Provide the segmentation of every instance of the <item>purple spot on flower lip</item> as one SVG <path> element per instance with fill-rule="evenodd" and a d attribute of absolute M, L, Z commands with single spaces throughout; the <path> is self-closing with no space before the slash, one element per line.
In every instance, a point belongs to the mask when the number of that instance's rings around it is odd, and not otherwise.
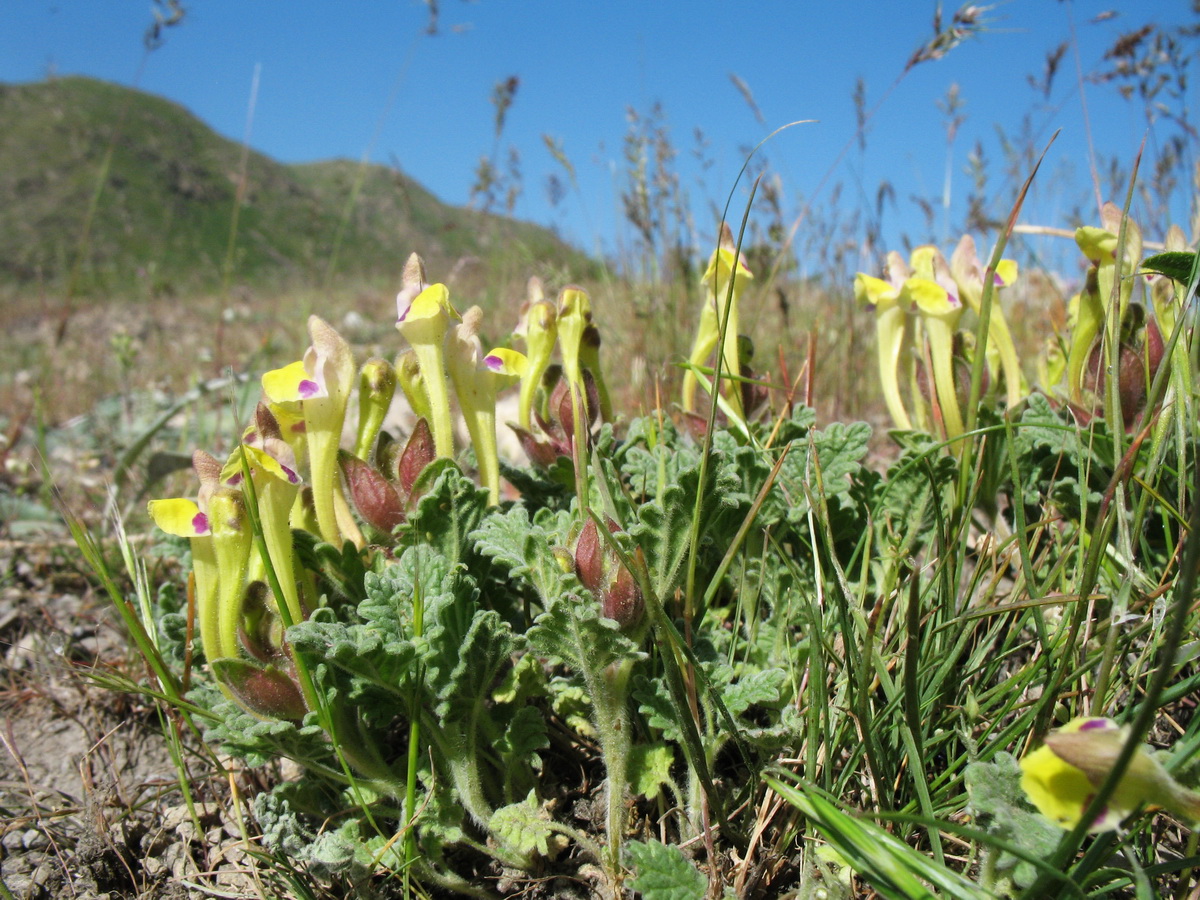
<path fill-rule="evenodd" d="M 235 487 L 241 484 L 243 477 L 241 472 L 237 472 L 226 480 L 227 486 Z"/>
<path fill-rule="evenodd" d="M 300 381 L 298 388 L 301 398 L 305 399 L 310 398 L 317 394 L 320 390 L 319 386 L 316 382 L 309 379 L 304 379 Z"/>
<path fill-rule="evenodd" d="M 290 425 L 290 431 L 295 434 L 301 434 L 306 433 L 306 422 L 300 421 Z"/>
<path fill-rule="evenodd" d="M 1105 729 L 1109 727 L 1109 720 L 1102 718 L 1090 719 L 1079 726 L 1079 731 L 1085 731 L 1101 729 Z"/>
<path fill-rule="evenodd" d="M 503 359 L 495 355 L 489 355 L 484 358 L 484 363 L 489 369 L 498 370 L 504 367 Z"/>
<path fill-rule="evenodd" d="M 289 468 L 281 465 L 281 467 L 286 474 L 290 484 L 299 484 L 300 479 L 297 473 Z"/>
<path fill-rule="evenodd" d="M 207 534 L 209 530 L 209 526 L 208 519 L 205 513 L 199 512 L 192 518 L 192 525 L 193 529 L 197 535 Z"/>

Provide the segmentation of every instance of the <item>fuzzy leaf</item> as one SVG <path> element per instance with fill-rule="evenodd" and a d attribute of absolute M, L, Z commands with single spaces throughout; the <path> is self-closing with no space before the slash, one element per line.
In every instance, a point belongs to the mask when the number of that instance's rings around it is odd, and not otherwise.
<path fill-rule="evenodd" d="M 517 578 L 526 576 L 530 571 L 526 561 L 528 553 L 527 547 L 532 536 L 533 527 L 527 509 L 519 503 L 501 515 L 494 513 L 486 517 L 479 527 L 469 536 L 481 554 L 490 558 L 497 564 L 508 570 L 510 577 Z"/>
<path fill-rule="evenodd" d="M 646 656 L 630 638 L 621 633 L 616 622 L 601 617 L 598 605 L 595 601 L 581 596 L 565 595 L 538 618 L 528 633 L 529 644 L 540 654 L 561 659 L 579 672 L 598 672 L 617 661 L 642 659 Z"/>
<path fill-rule="evenodd" d="M 663 786 L 671 783 L 670 769 L 674 761 L 674 752 L 665 743 L 634 746 L 631 751 L 629 766 L 629 778 L 631 789 L 638 795 L 650 800 L 658 796 Z"/>
<path fill-rule="evenodd" d="M 534 790 L 530 790 L 525 800 L 499 809 L 493 815 L 488 824 L 489 830 L 506 846 L 531 862 L 536 853 L 546 857 L 549 853 L 548 841 L 551 834 L 548 819 L 541 810 Z"/>
<path fill-rule="evenodd" d="M 542 766 L 542 759 L 539 752 L 549 748 L 546 721 L 540 710 L 535 706 L 524 706 L 516 710 L 503 737 L 497 745 L 498 749 L 508 762 L 510 767 L 516 765 L 528 765 L 540 770 Z"/>
<path fill-rule="evenodd" d="M 707 893 L 708 881 L 683 854 L 677 846 L 663 844 L 656 841 L 629 841 L 626 846 L 626 851 L 636 874 L 630 885 L 633 890 L 640 893 L 644 900 L 703 900 Z"/>
<path fill-rule="evenodd" d="M 563 571 L 554 554 L 553 546 L 566 544 L 571 518 L 565 510 L 558 513 L 543 509 L 530 521 L 528 510 L 520 503 L 504 513 L 491 513 L 470 536 L 478 552 L 506 570 L 511 580 L 524 579 L 536 589 L 546 607 L 565 591 L 578 586 L 573 573 Z"/>
<path fill-rule="evenodd" d="M 488 506 L 488 492 L 480 488 L 454 465 L 447 465 L 442 469 L 429 489 L 421 498 L 402 531 L 408 544 L 423 543 L 435 549 L 452 562 L 468 562 L 473 550 L 473 545 L 469 537 L 483 519 Z M 438 467 L 431 464 L 418 482 L 418 489 L 424 483 L 425 477 Z"/>
<path fill-rule="evenodd" d="M 349 676 L 348 680 L 338 682 L 347 700 L 360 702 L 368 697 L 377 702 L 388 694 L 394 702 L 407 697 L 415 676 L 416 649 L 412 643 L 371 625 L 362 623 L 348 625 L 334 620 L 329 611 L 319 610 L 308 620 L 288 629 L 288 639 L 295 650 L 331 665 L 337 671 Z"/>
<path fill-rule="evenodd" d="M 1020 783 L 1022 771 L 1012 754 L 1000 752 L 989 762 L 972 762 L 966 766 L 965 776 L 969 805 L 979 824 L 992 834 L 1013 844 L 1034 858 L 1049 859 L 1062 836 L 1062 830 L 1048 819 L 1029 809 Z M 995 866 L 999 872 L 1010 872 L 1014 883 L 1025 888 L 1034 882 L 1037 873 L 1033 864 L 1006 852 L 991 850 L 1000 854 Z"/>
<path fill-rule="evenodd" d="M 695 466 L 680 473 L 655 500 L 645 504 L 639 509 L 639 521 L 631 525 L 629 531 L 645 554 L 653 589 L 658 598 L 670 597 L 677 585 L 678 579 L 689 550 L 693 516 L 696 512 L 696 497 L 701 490 L 699 484 L 699 462 Z M 721 455 L 715 453 L 708 468 L 708 483 L 703 487 L 700 511 L 702 549 L 725 546 L 739 522 L 739 517 L 729 514 L 737 508 L 741 487 L 737 472 L 729 467 Z"/>
<path fill-rule="evenodd" d="M 461 641 L 431 641 L 431 657 L 428 678 L 430 684 L 436 691 L 438 702 L 435 712 L 443 721 L 464 721 L 470 714 L 471 708 L 482 705 L 500 671 L 520 645 L 519 639 L 494 610 L 478 610 L 474 615 L 469 629 Z M 450 636 L 448 629 L 443 635 Z"/>
<path fill-rule="evenodd" d="M 781 686 L 787 676 L 781 669 L 771 668 L 744 674 L 735 682 L 726 686 L 721 692 L 721 696 L 729 712 L 734 716 L 740 715 L 755 704 L 771 706 L 779 702 Z"/>
<path fill-rule="evenodd" d="M 890 542 L 903 553 L 909 552 L 919 538 L 931 527 L 934 505 L 940 499 L 943 489 L 953 483 L 956 473 L 955 460 L 937 451 L 933 438 L 927 438 L 921 448 L 907 450 L 889 467 L 887 480 L 880 489 L 881 520 Z"/>
<path fill-rule="evenodd" d="M 214 687 L 197 688 L 188 695 L 188 699 L 212 710 L 217 718 L 205 732 L 204 741 L 220 747 L 221 751 L 243 760 L 251 767 L 261 766 L 281 757 L 324 760 L 332 757 L 322 728 L 312 723 L 311 714 L 303 724 L 277 719 L 262 719 L 244 711 L 232 701 L 224 699 Z"/>
<path fill-rule="evenodd" d="M 816 492 L 819 485 L 827 500 L 849 494 L 855 478 L 862 470 L 862 461 L 868 453 L 871 429 L 867 423 L 833 423 L 825 430 L 813 433 L 795 443 L 781 469 L 778 485 L 766 507 L 791 522 L 801 522 L 809 512 L 808 494 Z"/>
<path fill-rule="evenodd" d="M 632 694 L 639 704 L 639 710 L 651 727 L 658 729 L 666 740 L 677 743 L 682 741 L 683 733 L 676 710 L 665 681 L 661 679 L 652 681 L 638 674 L 635 679 L 635 684 Z"/>

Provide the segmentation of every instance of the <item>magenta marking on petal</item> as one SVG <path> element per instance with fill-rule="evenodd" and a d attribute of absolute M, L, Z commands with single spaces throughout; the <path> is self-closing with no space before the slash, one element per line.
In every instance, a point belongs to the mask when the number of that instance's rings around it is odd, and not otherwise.
<path fill-rule="evenodd" d="M 1006 283 L 1000 276 L 999 274 L 994 272 L 993 275 L 993 281 L 994 285 L 999 286 L 1004 286 Z"/>
<path fill-rule="evenodd" d="M 310 398 L 319 393 L 320 387 L 316 382 L 309 379 L 304 379 L 299 382 L 298 390 L 302 399 Z"/>
<path fill-rule="evenodd" d="M 501 357 L 494 355 L 487 355 L 484 360 L 484 364 L 489 368 L 493 370 L 501 370 L 504 366 L 504 362 Z"/>
<path fill-rule="evenodd" d="M 202 512 L 198 512 L 192 519 L 192 525 L 193 529 L 197 535 L 207 534 L 209 530 L 209 522 L 206 514 Z"/>
<path fill-rule="evenodd" d="M 302 434 L 306 433 L 306 423 L 303 421 L 298 421 L 290 426 L 290 431 L 294 434 Z"/>
<path fill-rule="evenodd" d="M 1085 731 L 1101 729 L 1107 729 L 1110 725 L 1109 720 L 1102 718 L 1095 718 L 1082 723 L 1079 727 L 1079 731 Z"/>
<path fill-rule="evenodd" d="M 243 479 L 243 475 L 241 472 L 237 472 L 226 480 L 226 484 L 231 487 L 236 487 L 240 485 Z"/>
<path fill-rule="evenodd" d="M 294 471 L 286 466 L 280 466 L 286 474 L 290 484 L 298 484 L 300 481 L 298 474 Z"/>

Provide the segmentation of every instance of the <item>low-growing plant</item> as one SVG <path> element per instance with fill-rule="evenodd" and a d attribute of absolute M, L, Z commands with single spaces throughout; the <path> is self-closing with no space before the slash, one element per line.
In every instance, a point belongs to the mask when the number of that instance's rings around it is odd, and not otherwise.
<path fill-rule="evenodd" d="M 886 897 L 1089 895 L 1161 883 L 1196 861 L 1156 842 L 1147 803 L 1194 816 L 1187 763 L 1200 741 L 1200 722 L 1176 715 L 1175 752 L 1160 761 L 1141 746 L 1161 709 L 1177 707 L 1200 680 L 1181 638 L 1197 621 L 1192 601 L 1197 553 L 1190 321 L 1184 300 L 1196 288 L 1194 253 L 1158 257 L 1152 308 L 1131 323 L 1129 223 L 1114 230 L 1081 229 L 1081 248 L 1101 247 L 1093 280 L 1103 321 L 1092 329 L 1085 295 L 1055 381 L 1030 394 L 999 303 L 984 286 L 1016 277 L 1011 263 L 983 266 L 966 238 L 948 266 L 934 247 L 894 261 L 890 282 L 861 275 L 856 292 L 878 311 L 881 378 L 901 449 L 884 473 L 868 464 L 872 428 L 863 423 L 818 425 L 814 412 L 748 369 L 734 311 L 751 295 L 752 274 L 727 228 L 703 278 L 705 308 L 683 385 L 683 411 L 615 420 L 597 353 L 601 328 L 585 291 L 567 286 L 552 304 L 534 282 L 512 346 L 482 352 L 480 310 L 457 314 L 445 285 L 430 284 L 416 256 L 404 270 L 396 324 L 411 351 L 357 366 L 348 342 L 314 316 L 304 359 L 263 375 L 263 399 L 227 460 L 196 452 L 197 499 L 153 500 L 149 512 L 165 532 L 189 539 L 191 572 L 185 593 L 172 585 L 128 614 L 166 706 L 199 723 L 209 746 L 252 767 L 299 763 L 252 801 L 264 855 L 329 892 L 512 894 L 552 880 L 559 895 L 720 896 L 847 896 L 858 878 Z M 531 463 L 503 461 L 496 450 L 496 392 L 519 383 L 518 431 Z M 1155 326 L 1172 371 L 1145 363 L 1142 403 L 1126 406 L 1125 339 L 1147 361 Z M 392 432 L 389 410 L 402 396 L 418 418 L 404 440 Z M 986 337 L 973 345 L 941 308 L 972 312 Z M 1103 358 L 1114 382 L 1071 378 Z M 990 376 L 973 410 L 971 388 L 971 367 Z M 468 445 L 454 437 L 454 409 L 466 423 Z"/>

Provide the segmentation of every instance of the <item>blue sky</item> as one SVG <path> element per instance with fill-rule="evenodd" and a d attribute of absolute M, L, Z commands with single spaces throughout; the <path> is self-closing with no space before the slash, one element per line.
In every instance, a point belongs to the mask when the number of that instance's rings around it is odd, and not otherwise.
<path fill-rule="evenodd" d="M 950 154 L 952 221 L 960 220 L 970 180 L 963 172 L 969 150 L 981 140 L 988 156 L 994 212 L 1002 217 L 1018 186 L 1004 179 L 996 128 L 1018 134 L 1025 116 L 1039 146 L 1061 127 L 1025 220 L 1051 226 L 1067 226 L 1070 207 L 1089 197 L 1087 143 L 1074 52 L 1069 50 L 1048 101 L 1030 87 L 1026 76 L 1041 74 L 1047 52 L 1075 32 L 1081 71 L 1093 73 L 1116 36 L 1147 21 L 1170 23 L 1192 19 L 1189 0 L 1011 0 L 987 8 L 987 30 L 936 61 L 916 66 L 887 96 L 870 124 L 864 152 L 856 144 L 836 163 L 856 128 L 851 94 L 859 76 L 865 80 L 868 108 L 884 97 L 914 50 L 932 35 L 933 0 L 718 0 L 577 2 L 573 0 L 440 0 L 439 33 L 428 35 L 429 7 L 416 0 L 349 0 L 339 3 L 268 0 L 183 0 L 188 13 L 157 50 L 145 54 L 141 38 L 151 19 L 149 0 L 6 0 L 0 7 L 0 81 L 30 81 L 52 73 L 87 74 L 171 97 L 228 137 L 244 136 L 256 70 L 258 87 L 250 131 L 251 146 L 285 162 L 344 157 L 394 163 L 449 202 L 467 203 L 478 159 L 494 152 L 492 88 L 511 75 L 521 79 L 500 144 L 501 165 L 510 146 L 519 153 L 524 190 L 514 210 L 518 216 L 551 225 L 581 246 L 619 249 L 632 239 L 619 214 L 628 108 L 644 114 L 660 102 L 700 241 L 712 240 L 712 206 L 724 204 L 748 148 L 787 121 L 817 119 L 779 134 L 761 151 L 783 187 L 782 208 L 789 221 L 812 195 L 820 206 L 841 182 L 840 209 L 874 197 L 881 179 L 894 185 L 897 204 L 885 214 L 884 235 L 946 238 L 940 214 L 931 235 L 913 195 L 941 200 L 947 166 L 947 135 L 937 103 L 957 83 L 966 116 Z M 1084 83 L 1096 154 L 1131 163 L 1147 128 L 1142 106 L 1121 100 L 1112 87 Z M 548 201 L 547 177 L 566 174 L 544 145 L 544 135 L 558 141 L 576 170 L 580 187 L 554 206 Z M 757 119 L 730 75 L 736 75 L 751 91 L 763 118 Z M 707 142 L 707 168 L 695 157 L 697 128 Z M 801 244 L 822 240 L 802 227 Z M 1169 133 L 1160 122 L 1151 140 Z M 1108 9 L 1118 15 L 1093 22 Z"/>

